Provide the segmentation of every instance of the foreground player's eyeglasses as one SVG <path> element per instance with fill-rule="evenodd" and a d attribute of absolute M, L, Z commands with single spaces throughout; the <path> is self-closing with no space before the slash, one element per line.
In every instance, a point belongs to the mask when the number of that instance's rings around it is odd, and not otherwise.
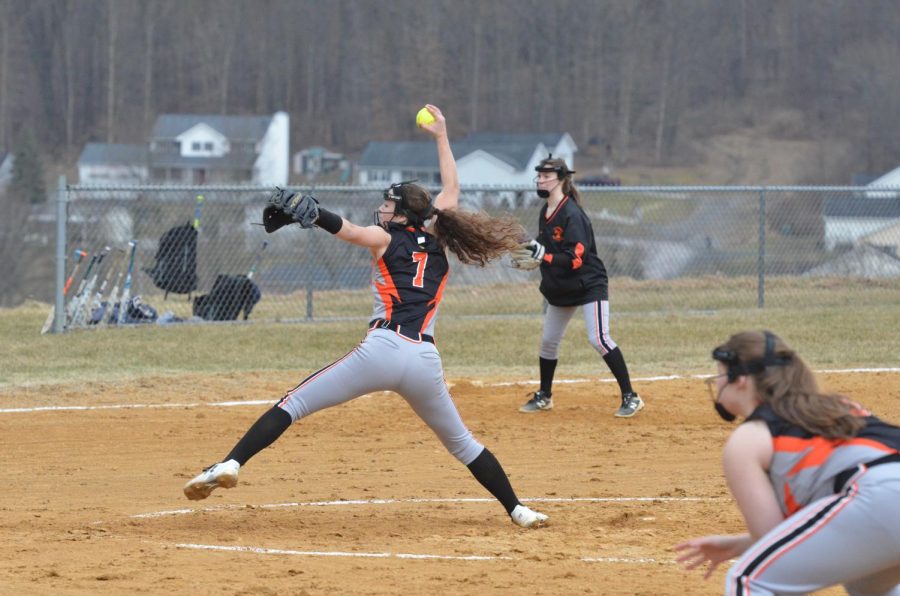
<path fill-rule="evenodd" d="M 721 373 L 723 374 L 714 375 L 707 378 L 703 381 L 706 385 L 711 399 L 713 403 L 717 403 L 718 393 L 715 387 L 718 379 L 723 377 L 727 377 L 727 373 Z"/>

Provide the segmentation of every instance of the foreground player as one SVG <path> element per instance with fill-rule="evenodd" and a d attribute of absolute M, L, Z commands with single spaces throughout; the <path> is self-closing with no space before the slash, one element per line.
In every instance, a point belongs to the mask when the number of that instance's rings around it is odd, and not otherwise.
<path fill-rule="evenodd" d="M 450 270 L 445 250 L 449 249 L 464 263 L 482 264 L 516 248 L 523 228 L 513 220 L 456 211 L 460 191 L 456 166 L 448 139 L 445 118 L 437 107 L 428 105 L 437 121 L 423 126 L 436 140 L 443 189 L 433 202 L 425 188 L 409 183 L 393 184 L 384 194 L 384 201 L 375 213 L 376 225 L 361 228 L 324 209 L 311 197 L 277 192 L 263 216 L 269 233 L 292 222 L 305 227 L 317 226 L 350 243 L 369 248 L 375 262 L 373 272 L 374 314 L 365 339 L 346 356 L 306 378 L 264 414 L 221 462 L 212 466 L 187 483 L 183 491 L 190 500 L 204 499 L 217 487 L 229 488 L 236 485 L 239 468 L 253 456 L 276 440 L 295 420 L 375 391 L 391 390 L 400 394 L 447 448 L 504 507 L 514 523 L 526 528 L 541 525 L 548 517 L 520 504 L 501 465 L 490 451 L 475 440 L 461 419 L 445 383 L 441 359 L 432 337 L 437 311 Z"/>
<path fill-rule="evenodd" d="M 564 160 L 551 156 L 538 163 L 536 181 L 538 196 L 547 200 L 540 210 L 538 238 L 527 242 L 513 259 L 513 265 L 526 269 L 540 268 L 541 278 L 540 291 L 548 302 L 539 353 L 540 388 L 519 410 L 525 414 L 549 410 L 553 407 L 552 386 L 561 340 L 568 324 L 578 308 L 582 311 L 589 342 L 602 357 L 617 381 L 621 394 L 621 404 L 614 416 L 632 417 L 645 406 L 643 401 L 632 389 L 629 373 L 621 350 L 609 335 L 609 317 L 608 278 L 604 264 L 598 256 L 591 222 L 581 207 L 579 193 L 572 179 L 573 171 L 569 170 Z"/>
<path fill-rule="evenodd" d="M 779 338 L 768 332 L 742 332 L 712 352 L 720 373 L 709 380 L 717 412 L 726 420 L 744 419 L 727 440 L 722 457 L 726 480 L 749 529 L 747 534 L 701 537 L 674 547 L 682 553 L 677 559 L 689 570 L 708 562 L 707 579 L 722 561 L 740 557 L 728 572 L 725 594 L 802 594 L 841 583 L 852 594 L 900 594 L 900 428 L 881 421 L 844 396 L 820 394 L 814 376 L 802 359 Z"/>

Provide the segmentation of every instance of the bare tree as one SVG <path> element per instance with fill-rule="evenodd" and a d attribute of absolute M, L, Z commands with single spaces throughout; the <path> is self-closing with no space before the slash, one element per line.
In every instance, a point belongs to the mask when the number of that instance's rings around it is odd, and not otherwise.
<path fill-rule="evenodd" d="M 106 88 L 107 92 L 106 105 L 107 114 L 106 123 L 106 138 L 108 143 L 113 143 L 115 139 L 116 77 L 116 46 L 118 35 L 118 24 L 116 16 L 117 10 L 117 3 L 110 1 L 107 5 L 107 69 Z"/>

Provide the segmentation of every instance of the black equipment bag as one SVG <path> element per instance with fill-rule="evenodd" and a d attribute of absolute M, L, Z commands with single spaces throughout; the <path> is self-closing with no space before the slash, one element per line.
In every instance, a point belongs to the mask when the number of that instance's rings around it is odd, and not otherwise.
<path fill-rule="evenodd" d="M 150 275 L 156 287 L 165 291 L 167 296 L 170 292 L 178 294 L 189 294 L 197 289 L 198 278 L 196 272 L 197 244 L 198 232 L 190 222 L 182 225 L 171 228 L 162 235 L 156 254 L 156 264 L 152 267 L 143 270 Z"/>
<path fill-rule="evenodd" d="M 245 321 L 261 298 L 261 292 L 258 286 L 246 275 L 233 275 L 219 274 L 216 279 L 210 293 L 194 298 L 193 305 L 193 314 L 209 321 L 223 321 L 236 320 L 242 310 Z"/>

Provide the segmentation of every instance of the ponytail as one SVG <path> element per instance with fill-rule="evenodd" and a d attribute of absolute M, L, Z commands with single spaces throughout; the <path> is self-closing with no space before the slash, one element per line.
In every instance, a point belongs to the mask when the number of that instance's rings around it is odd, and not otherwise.
<path fill-rule="evenodd" d="M 434 226 L 435 236 L 442 249 L 449 249 L 462 263 L 482 265 L 520 247 L 521 240 L 526 237 L 526 232 L 516 219 L 510 216 L 493 217 L 483 212 L 467 212 L 455 208 L 446 210 L 433 209 L 436 216 Z"/>

